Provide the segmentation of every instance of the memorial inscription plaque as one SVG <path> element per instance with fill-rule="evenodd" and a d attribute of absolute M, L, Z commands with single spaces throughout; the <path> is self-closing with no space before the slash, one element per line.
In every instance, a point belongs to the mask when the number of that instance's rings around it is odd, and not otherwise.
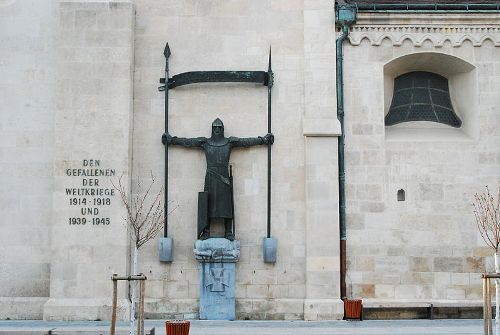
<path fill-rule="evenodd" d="M 107 214 L 107 210 L 111 205 L 117 191 L 111 186 L 108 180 L 116 176 L 116 170 L 112 168 L 104 168 L 100 159 L 83 159 L 80 166 L 67 168 L 65 172 L 67 176 L 79 181 L 76 183 L 70 183 L 74 185 L 65 188 L 65 193 L 70 207 L 75 209 L 72 215 L 67 218 L 67 224 L 74 226 L 82 226 L 86 225 L 99 226 L 106 226 L 111 224 L 111 219 Z"/>

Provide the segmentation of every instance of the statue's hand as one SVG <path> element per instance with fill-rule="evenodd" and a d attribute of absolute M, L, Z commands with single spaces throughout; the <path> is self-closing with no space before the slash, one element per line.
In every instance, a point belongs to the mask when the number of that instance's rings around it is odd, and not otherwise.
<path fill-rule="evenodd" d="M 162 142 L 165 146 L 166 143 L 168 145 L 172 143 L 172 136 L 168 133 L 164 133 L 162 136 Z"/>
<path fill-rule="evenodd" d="M 264 144 L 273 144 L 274 142 L 274 135 L 271 133 L 269 133 L 264 136 Z"/>

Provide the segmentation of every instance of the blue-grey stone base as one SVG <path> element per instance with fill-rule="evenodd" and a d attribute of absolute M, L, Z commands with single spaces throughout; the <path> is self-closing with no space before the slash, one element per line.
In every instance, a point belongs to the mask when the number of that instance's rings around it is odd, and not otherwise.
<path fill-rule="evenodd" d="M 199 312 L 201 320 L 235 320 L 235 263 L 222 263 L 206 262 L 200 264 L 200 310 Z"/>
<path fill-rule="evenodd" d="M 200 309 L 199 314 L 201 320 L 235 320 L 235 291 L 236 263 L 239 259 L 240 251 L 240 243 L 238 240 L 232 241 L 222 238 L 209 238 L 209 239 L 196 241 L 194 252 L 196 258 L 200 263 Z"/>

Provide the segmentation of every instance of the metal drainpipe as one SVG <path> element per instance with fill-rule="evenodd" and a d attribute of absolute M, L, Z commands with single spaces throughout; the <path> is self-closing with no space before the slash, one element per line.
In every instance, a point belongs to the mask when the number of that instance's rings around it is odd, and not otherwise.
<path fill-rule="evenodd" d="M 346 232 L 345 177 L 344 150 L 344 141 L 345 137 L 344 126 L 344 107 L 343 84 L 343 42 L 346 40 L 349 33 L 349 27 L 355 23 L 356 19 L 356 11 L 355 7 L 344 4 L 340 4 L 336 3 L 336 24 L 340 27 L 342 34 L 336 40 L 336 80 L 337 102 L 337 116 L 341 126 L 341 135 L 338 139 L 338 159 L 339 181 L 339 220 L 340 242 L 340 294 L 342 299 L 347 298 L 346 285 L 346 243 L 347 239 Z"/>

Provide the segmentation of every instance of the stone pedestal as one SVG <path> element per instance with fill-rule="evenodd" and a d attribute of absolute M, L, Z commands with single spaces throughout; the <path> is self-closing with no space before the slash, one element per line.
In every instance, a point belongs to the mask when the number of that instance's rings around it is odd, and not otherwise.
<path fill-rule="evenodd" d="M 206 240 L 196 240 L 194 252 L 196 258 L 200 263 L 200 319 L 205 320 L 235 320 L 235 263 L 239 260 L 240 248 L 240 241 L 232 241 L 222 238 L 211 238 Z"/>

